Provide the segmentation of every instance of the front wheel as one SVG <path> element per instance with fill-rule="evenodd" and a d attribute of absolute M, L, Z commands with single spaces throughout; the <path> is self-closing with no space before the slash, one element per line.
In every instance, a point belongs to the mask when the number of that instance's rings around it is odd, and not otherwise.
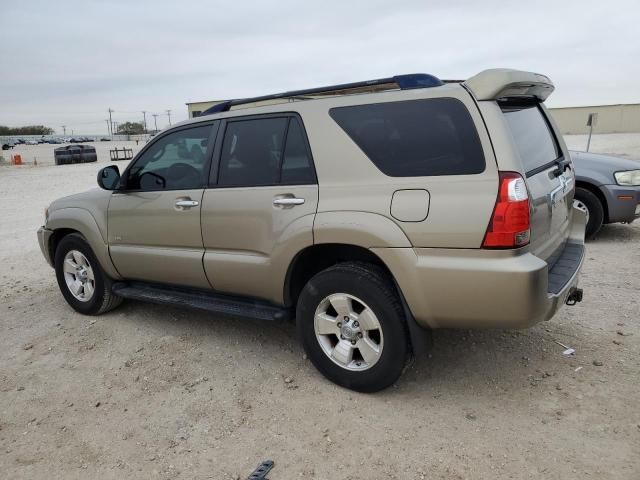
<path fill-rule="evenodd" d="M 395 287 L 386 273 L 378 266 L 361 263 L 344 263 L 329 268 L 317 274 L 307 283 L 299 297 L 296 316 L 299 335 L 307 355 L 319 371 L 336 384 L 361 392 L 373 392 L 381 390 L 393 384 L 400 376 L 408 358 L 408 340 L 403 312 Z"/>
<path fill-rule="evenodd" d="M 75 310 L 86 315 L 97 315 L 108 311 L 119 305 L 122 300 L 111 292 L 112 281 L 103 271 L 91 248 L 82 236 L 74 233 L 66 236 L 61 240 L 56 249 L 54 262 L 57 280 L 60 290 L 68 304 Z"/>
<path fill-rule="evenodd" d="M 576 207 L 582 210 L 586 213 L 586 218 L 587 222 L 585 232 L 586 238 L 593 238 L 603 226 L 604 218 L 604 211 L 602 203 L 596 195 L 590 191 L 579 186 L 576 190 L 574 199 Z"/>

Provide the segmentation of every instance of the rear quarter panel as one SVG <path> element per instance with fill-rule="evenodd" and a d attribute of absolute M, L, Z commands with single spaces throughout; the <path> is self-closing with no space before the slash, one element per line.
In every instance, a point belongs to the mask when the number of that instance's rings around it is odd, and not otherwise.
<path fill-rule="evenodd" d="M 497 168 L 491 142 L 475 102 L 468 92 L 458 85 L 451 84 L 436 88 L 386 92 L 373 95 L 346 96 L 330 103 L 318 100 L 311 102 L 308 108 L 300 109 L 308 134 L 316 166 L 320 187 L 319 194 L 318 219 L 325 213 L 343 211 L 372 213 L 384 217 L 401 229 L 414 247 L 480 248 L 495 203 L 498 181 Z M 483 173 L 472 175 L 458 175 L 419 177 L 393 177 L 384 175 L 329 115 L 329 109 L 335 107 L 395 101 L 403 101 L 444 97 L 455 98 L 466 106 L 478 132 L 487 165 Z M 422 221 L 404 222 L 396 220 L 389 212 L 394 191 L 402 189 L 424 189 L 429 192 L 430 202 L 427 218 Z M 322 231 L 327 228 L 323 222 L 316 222 L 314 229 L 317 239 L 330 237 Z"/>

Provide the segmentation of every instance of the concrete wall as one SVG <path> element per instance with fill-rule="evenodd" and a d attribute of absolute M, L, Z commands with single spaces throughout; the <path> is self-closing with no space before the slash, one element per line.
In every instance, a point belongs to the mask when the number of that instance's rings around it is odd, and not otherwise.
<path fill-rule="evenodd" d="M 581 134 L 588 133 L 589 129 L 586 124 L 590 113 L 598 113 L 597 122 L 593 129 L 594 134 L 619 133 L 640 133 L 640 104 L 620 104 L 618 105 L 609 105 L 559 108 L 551 108 L 549 109 L 560 129 L 563 134 Z"/>

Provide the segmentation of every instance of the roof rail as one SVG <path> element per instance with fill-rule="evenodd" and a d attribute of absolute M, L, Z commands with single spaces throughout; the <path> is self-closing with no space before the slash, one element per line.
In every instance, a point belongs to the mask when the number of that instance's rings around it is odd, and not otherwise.
<path fill-rule="evenodd" d="M 404 90 L 407 89 L 436 87 L 444 84 L 441 80 L 434 76 L 429 74 L 410 74 L 398 75 L 391 77 L 357 82 L 298 90 L 249 98 L 227 100 L 217 104 L 204 111 L 201 115 L 205 115 L 222 112 L 229 111 L 231 107 L 239 105 L 269 100 L 282 99 L 304 99 L 303 97 L 310 95 L 329 94 L 339 94 L 351 90 L 365 89 L 369 87 L 380 87 L 388 85 L 388 88 L 377 88 L 374 90 L 398 89 Z"/>

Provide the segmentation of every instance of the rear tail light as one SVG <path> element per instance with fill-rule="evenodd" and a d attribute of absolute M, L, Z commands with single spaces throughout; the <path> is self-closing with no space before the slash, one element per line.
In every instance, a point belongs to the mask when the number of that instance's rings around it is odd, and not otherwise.
<path fill-rule="evenodd" d="M 499 172 L 499 184 L 498 195 L 491 219 L 488 226 L 482 246 L 484 248 L 517 248 L 528 244 L 530 239 L 530 222 L 529 197 L 525 181 L 520 174 L 513 172 Z"/>

